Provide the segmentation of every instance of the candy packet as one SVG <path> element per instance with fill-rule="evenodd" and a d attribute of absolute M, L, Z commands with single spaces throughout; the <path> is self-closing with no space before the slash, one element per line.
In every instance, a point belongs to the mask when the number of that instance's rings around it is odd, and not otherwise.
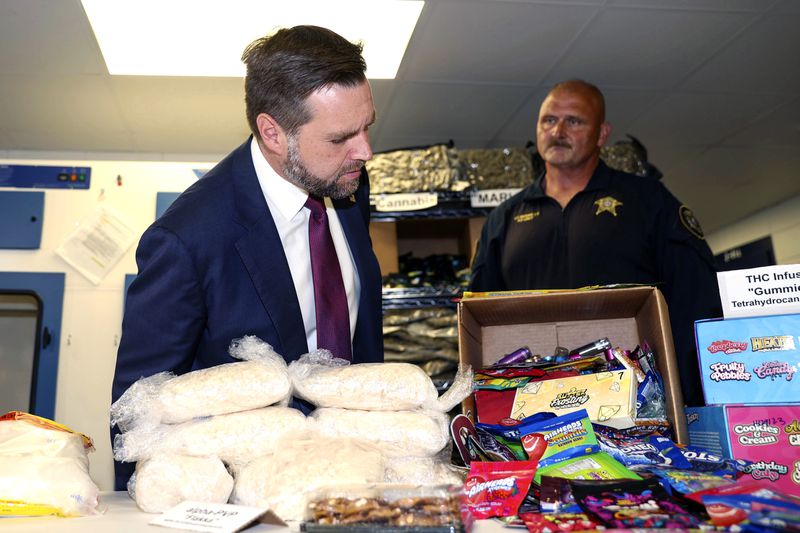
<path fill-rule="evenodd" d="M 547 467 L 538 469 L 534 478 L 535 483 L 540 484 L 542 476 L 546 475 L 570 479 L 601 480 L 632 479 L 637 480 L 642 478 L 628 469 L 609 455 L 601 451 L 597 453 L 560 462 Z"/>
<path fill-rule="evenodd" d="M 586 410 L 581 409 L 571 413 L 540 421 L 531 421 L 529 417 L 521 421 L 519 431 L 521 444 L 529 459 L 535 459 L 539 461 L 540 469 L 571 458 L 588 455 L 600 451 L 599 446 Z"/>
<path fill-rule="evenodd" d="M 593 424 L 600 448 L 603 452 L 607 453 L 629 468 L 637 469 L 653 465 L 671 466 L 677 468 L 687 469 L 692 467 L 691 463 L 685 458 L 674 442 L 667 438 L 659 436 L 637 437 L 628 435 L 621 431 L 598 424 Z"/>
<path fill-rule="evenodd" d="M 702 520 L 690 514 L 668 495 L 655 478 L 647 480 L 630 480 L 600 484 L 577 480 L 570 482 L 574 498 L 589 517 L 608 527 L 615 528 L 655 528 L 678 529 L 698 528 Z"/>
<path fill-rule="evenodd" d="M 470 471 L 464 484 L 465 504 L 469 512 L 477 519 L 483 519 L 493 517 L 504 517 L 516 515 L 522 501 L 528 492 L 533 477 L 538 465 L 536 461 L 482 462 L 473 461 L 470 465 Z"/>
<path fill-rule="evenodd" d="M 529 458 L 522 445 L 520 432 L 529 425 L 552 419 L 556 416 L 556 414 L 541 412 L 526 418 L 521 421 L 517 421 L 514 419 L 506 419 L 500 424 L 493 424 L 479 423 L 475 425 L 477 431 L 480 438 L 481 444 L 487 450 L 491 449 L 494 450 L 499 448 L 498 452 L 505 454 L 502 449 L 508 450 L 513 454 L 513 458 L 507 460 L 526 460 Z"/>
<path fill-rule="evenodd" d="M 565 531 L 595 531 L 602 527 L 597 521 L 590 519 L 588 515 L 584 513 L 564 513 L 522 513 L 520 517 L 530 533 L 549 533 Z"/>
<path fill-rule="evenodd" d="M 712 453 L 705 449 L 694 446 L 682 446 L 678 448 L 682 454 L 689 462 L 693 470 L 698 471 L 711 473 L 732 479 L 736 479 L 744 473 L 748 472 L 753 462 L 741 459 L 733 459 L 719 456 Z"/>
<path fill-rule="evenodd" d="M 657 477 L 670 495 L 684 495 L 703 490 L 715 488 L 734 483 L 729 479 L 704 472 L 700 472 L 689 470 L 680 470 L 672 468 L 667 468 L 656 466 L 646 470 Z"/>

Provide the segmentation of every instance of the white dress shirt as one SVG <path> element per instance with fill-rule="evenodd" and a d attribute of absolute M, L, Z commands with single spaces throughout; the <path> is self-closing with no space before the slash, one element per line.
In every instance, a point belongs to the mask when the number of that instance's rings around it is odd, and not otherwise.
<path fill-rule="evenodd" d="M 308 346 L 311 351 L 317 347 L 316 321 L 314 291 L 311 265 L 308 226 L 310 210 L 304 207 L 309 193 L 278 175 L 266 160 L 254 137 L 251 141 L 251 152 L 257 177 L 282 243 L 301 310 Z M 351 343 L 355 329 L 360 291 L 360 280 L 355 269 L 353 257 L 336 212 L 331 203 L 330 198 L 324 198 L 330 230 L 339 261 L 348 302 Z"/>

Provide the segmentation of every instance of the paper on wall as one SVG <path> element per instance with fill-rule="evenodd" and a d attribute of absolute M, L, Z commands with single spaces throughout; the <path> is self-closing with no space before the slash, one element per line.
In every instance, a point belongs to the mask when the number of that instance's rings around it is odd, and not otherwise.
<path fill-rule="evenodd" d="M 81 273 L 94 284 L 99 284 L 102 280 L 122 257 L 135 240 L 134 232 L 120 214 L 106 206 L 100 206 L 76 228 L 56 250 L 56 254 Z"/>

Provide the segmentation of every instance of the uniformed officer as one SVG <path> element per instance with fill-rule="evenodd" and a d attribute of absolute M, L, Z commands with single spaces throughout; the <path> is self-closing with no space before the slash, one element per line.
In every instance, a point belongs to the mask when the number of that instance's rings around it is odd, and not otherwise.
<path fill-rule="evenodd" d="M 694 339 L 694 320 L 721 316 L 713 256 L 705 241 L 701 227 L 689 208 L 682 204 L 657 180 L 613 170 L 600 161 L 600 151 L 612 129 L 605 119 L 604 97 L 596 86 L 580 80 L 572 80 L 555 85 L 542 104 L 537 125 L 537 148 L 545 163 L 545 172 L 532 184 L 491 212 L 483 229 L 473 263 L 470 291 L 566 288 L 624 283 L 655 284 L 662 291 L 668 304 L 684 399 L 688 405 L 702 405 L 703 399 Z"/>

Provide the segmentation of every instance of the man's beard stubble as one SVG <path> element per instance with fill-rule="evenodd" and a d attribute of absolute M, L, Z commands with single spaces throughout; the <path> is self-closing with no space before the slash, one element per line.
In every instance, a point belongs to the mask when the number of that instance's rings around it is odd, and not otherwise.
<path fill-rule="evenodd" d="M 341 178 L 344 174 L 363 168 L 363 161 L 358 163 L 338 170 L 335 178 L 330 183 L 313 174 L 304 164 L 299 152 L 296 140 L 291 134 L 287 139 L 287 160 L 283 168 L 285 174 L 288 179 L 303 188 L 310 194 L 321 198 L 328 197 L 335 199 L 342 199 L 354 194 L 361 180 L 341 182 Z"/>

